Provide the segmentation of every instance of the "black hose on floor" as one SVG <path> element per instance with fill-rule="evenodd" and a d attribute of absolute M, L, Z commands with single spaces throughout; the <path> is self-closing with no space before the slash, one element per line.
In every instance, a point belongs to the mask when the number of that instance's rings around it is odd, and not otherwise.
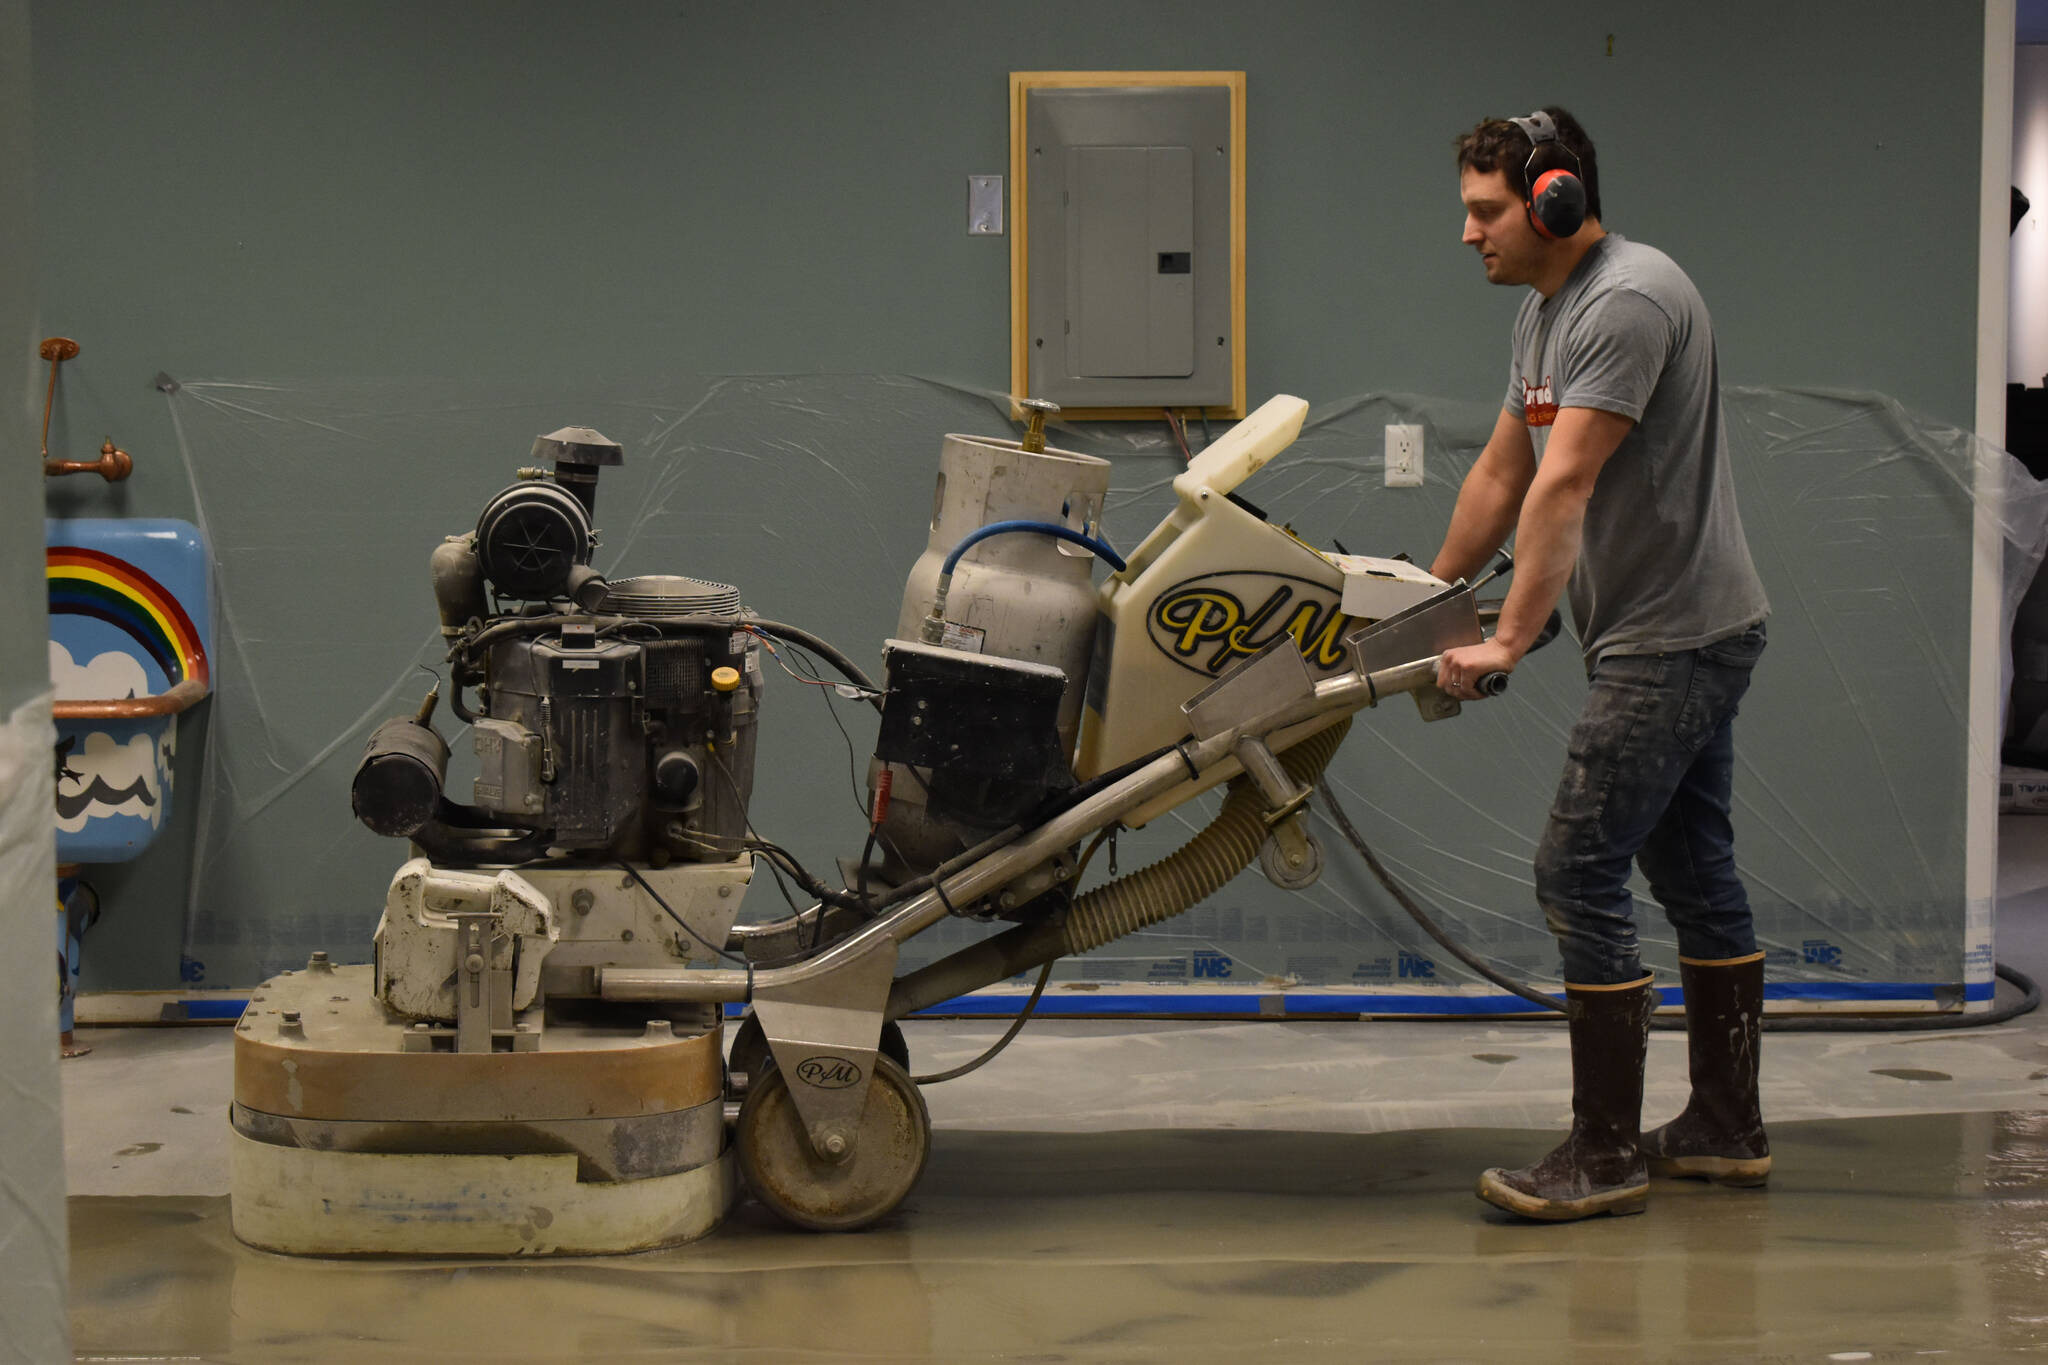
<path fill-rule="evenodd" d="M 2040 1007 L 2040 988 L 2029 976 L 2003 963 L 1995 963 L 1995 976 L 2020 990 L 2019 997 L 1982 1014 L 1949 1014 L 1884 1017 L 1824 1015 L 1791 1018 L 1766 1014 L 1761 1027 L 1772 1032 L 1868 1032 L 1875 1033 L 1955 1030 L 1986 1027 L 2010 1021 Z M 1326 777 L 1317 784 L 1326 812 L 1387 893 L 1431 938 L 1482 978 L 1541 1008 L 1562 1013 L 1565 1002 L 1497 972 L 1448 935 L 1381 863 L 1347 816 Z M 1653 1027 L 1682 1030 L 1686 1025 L 1683 1017 L 1659 1015 L 1653 1021 Z"/>

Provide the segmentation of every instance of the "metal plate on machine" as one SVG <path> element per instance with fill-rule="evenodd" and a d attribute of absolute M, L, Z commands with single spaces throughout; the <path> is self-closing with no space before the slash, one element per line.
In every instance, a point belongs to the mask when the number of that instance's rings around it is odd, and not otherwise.
<path fill-rule="evenodd" d="M 1448 649 L 1480 643 L 1484 639 L 1472 591 L 1462 583 L 1399 614 L 1352 632 L 1345 638 L 1358 672 L 1369 673 L 1439 655 Z"/>
<path fill-rule="evenodd" d="M 966 653 L 893 639 L 884 647 L 888 686 L 875 752 L 885 761 L 1011 782 L 1042 783 L 1063 763 L 1057 732 L 1058 710 L 1067 685 L 1065 672 L 1049 665 Z"/>
<path fill-rule="evenodd" d="M 1260 652 L 1190 699 L 1182 708 L 1195 739 L 1205 739 L 1315 694 L 1315 683 L 1292 635 L 1281 635 Z"/>

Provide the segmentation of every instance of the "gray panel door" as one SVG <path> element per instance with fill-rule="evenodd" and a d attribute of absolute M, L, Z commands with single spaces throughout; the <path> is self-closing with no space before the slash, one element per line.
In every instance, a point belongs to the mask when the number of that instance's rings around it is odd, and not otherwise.
<path fill-rule="evenodd" d="M 1186 377 L 1194 371 L 1194 172 L 1192 150 L 1184 146 L 1098 146 L 1068 148 L 1066 222 L 1070 373 L 1087 378 Z"/>

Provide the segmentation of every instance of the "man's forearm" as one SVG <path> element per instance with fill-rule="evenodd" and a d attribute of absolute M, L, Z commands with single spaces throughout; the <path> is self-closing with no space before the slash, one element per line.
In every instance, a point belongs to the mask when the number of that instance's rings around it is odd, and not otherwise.
<path fill-rule="evenodd" d="M 1575 565 L 1580 550 L 1587 499 L 1584 493 L 1567 484 L 1547 482 L 1539 478 L 1524 500 L 1516 529 L 1516 561 L 1512 587 L 1503 608 L 1494 639 L 1520 658 L 1530 648 L 1556 606 Z"/>
<path fill-rule="evenodd" d="M 1448 582 L 1471 578 L 1504 543 L 1509 533 L 1515 529 L 1521 506 L 1521 489 L 1507 487 L 1476 473 L 1461 489 L 1443 545 L 1431 565 L 1433 575 Z"/>

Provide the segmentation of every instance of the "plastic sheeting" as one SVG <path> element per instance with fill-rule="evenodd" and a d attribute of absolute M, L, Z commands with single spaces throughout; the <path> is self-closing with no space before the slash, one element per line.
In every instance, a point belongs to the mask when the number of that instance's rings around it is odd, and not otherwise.
<path fill-rule="evenodd" d="M 736 584 L 750 608 L 819 633 L 865 663 L 893 627 L 905 573 L 924 543 L 939 441 L 946 431 L 1011 434 L 1005 397 L 914 378 L 858 375 L 679 379 L 656 389 L 522 391 L 428 381 L 164 384 L 199 518 L 219 557 L 216 673 L 185 922 L 183 980 L 203 987 L 247 985 L 320 949 L 361 960 L 401 847 L 368 834 L 348 815 L 348 776 L 371 727 L 418 702 L 441 659 L 426 558 L 526 462 L 534 434 L 571 423 L 598 427 L 627 450 L 598 490 L 599 567 L 609 573 L 680 573 Z M 1745 527 L 1774 605 L 1770 646 L 1738 727 L 1737 845 L 1777 988 L 1814 999 L 1952 1000 L 1965 982 L 1989 994 L 1989 946 L 1964 901 L 1972 526 L 1980 468 L 2006 472 L 2007 618 L 2041 555 L 2048 501 L 2014 461 L 1875 395 L 1731 389 L 1725 400 Z M 1568 638 L 1524 662 L 1507 697 L 1428 726 L 1403 702 L 1363 715 L 1331 774 L 1366 839 L 1454 933 L 1510 973 L 1555 980 L 1555 949 L 1532 899 L 1529 864 L 1585 681 Z M 1313 889 L 1290 896 L 1247 874 L 1183 917 L 1058 969 L 1075 1003 L 1109 982 L 1212 988 L 1363 990 L 1388 1010 L 1478 988 L 1407 920 L 1326 825 L 1329 871 Z M 1443 535 L 1459 483 L 1495 420 L 1492 405 L 1374 394 L 1314 409 L 1301 439 L 1240 491 L 1312 543 L 1427 561 Z M 753 822 L 818 870 L 858 851 L 864 827 L 859 775 L 873 742 L 873 713 L 812 687 L 780 686 L 770 669 Z M 1162 424 L 1055 430 L 1053 444 L 1114 460 L 1109 538 L 1130 547 L 1166 512 L 1182 454 Z M 1393 420 L 1424 424 L 1427 480 L 1419 490 L 1383 488 L 1382 428 Z M 1162 853 L 1207 817 L 1193 805 L 1119 841 L 1125 871 Z M 954 920 L 908 944 L 906 964 L 926 961 L 989 931 Z M 1675 972 L 1675 946 L 1659 914 L 1644 907 L 1644 955 L 1659 971 Z M 765 878 L 750 896 L 745 918 L 784 913 Z M 459 738 L 450 788 L 464 791 Z"/>
<path fill-rule="evenodd" d="M 7 917 L 7 940 L 14 948 L 0 962 L 0 1037 L 8 1041 L 0 1053 L 0 1272 L 0 1362 L 51 1362 L 70 1359 L 65 1308 L 68 1253 L 59 1078 L 57 984 L 50 967 L 55 959 L 54 782 L 51 696 L 47 693 L 16 708 L 0 726 L 0 905 Z"/>

